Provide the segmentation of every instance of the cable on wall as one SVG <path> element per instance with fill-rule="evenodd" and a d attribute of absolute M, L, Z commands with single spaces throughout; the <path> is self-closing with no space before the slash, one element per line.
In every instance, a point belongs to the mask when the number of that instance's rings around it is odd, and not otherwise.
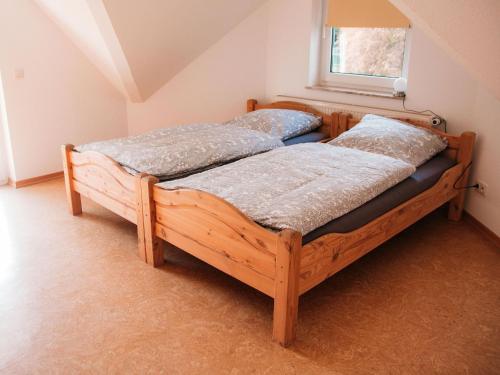
<path fill-rule="evenodd" d="M 431 110 L 429 109 L 419 111 L 407 108 L 405 104 L 406 96 L 405 94 L 403 97 L 402 103 L 403 109 L 407 112 L 413 113 L 416 114 L 429 114 L 433 116 L 432 120 L 431 121 L 433 127 L 443 126 L 444 133 L 445 132 L 447 132 L 447 124 L 446 120 Z"/>
<path fill-rule="evenodd" d="M 475 189 L 479 188 L 479 184 L 470 185 L 462 187 L 455 186 L 459 183 L 459 182 L 464 176 L 465 174 L 472 165 L 473 161 L 471 160 L 468 164 L 463 170 L 455 182 L 453 186 L 454 189 L 456 190 L 460 190 Z"/>

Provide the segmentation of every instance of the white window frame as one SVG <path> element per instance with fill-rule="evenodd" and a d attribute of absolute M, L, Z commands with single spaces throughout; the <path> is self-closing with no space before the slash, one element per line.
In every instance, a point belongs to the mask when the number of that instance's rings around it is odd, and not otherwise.
<path fill-rule="evenodd" d="M 332 34 L 332 27 L 325 26 L 327 12 L 328 0 L 314 0 L 313 4 L 313 28 L 311 36 L 309 87 L 316 88 L 329 88 L 340 91 L 365 92 L 381 93 L 385 96 L 392 95 L 394 82 L 398 77 L 394 78 L 340 73 L 330 73 Z M 411 29 L 408 29 L 406 34 L 402 73 L 402 78 L 407 78 L 408 74 L 408 67 L 411 44 Z"/>

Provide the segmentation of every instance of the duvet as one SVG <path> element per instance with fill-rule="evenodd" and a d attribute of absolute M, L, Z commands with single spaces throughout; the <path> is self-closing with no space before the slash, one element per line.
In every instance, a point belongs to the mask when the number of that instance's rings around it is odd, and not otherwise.
<path fill-rule="evenodd" d="M 230 164 L 181 179 L 160 183 L 160 187 L 166 189 L 191 188 L 211 193 L 228 201 L 253 220 L 264 226 L 277 230 L 289 228 L 300 232 L 304 235 L 328 222 L 345 214 L 360 206 L 411 175 L 415 170 L 414 166 L 404 161 L 383 155 L 347 148 L 318 143 L 289 146 L 251 157 Z"/>
<path fill-rule="evenodd" d="M 158 177 L 162 180 L 177 178 L 246 157 L 268 151 L 284 145 L 279 137 L 272 136 L 265 133 L 253 130 L 216 124 L 195 124 L 154 130 L 144 134 L 129 137 L 98 142 L 77 146 L 75 150 L 79 152 L 90 151 L 95 151 L 105 154 L 123 166 L 132 174 L 145 173 Z"/>

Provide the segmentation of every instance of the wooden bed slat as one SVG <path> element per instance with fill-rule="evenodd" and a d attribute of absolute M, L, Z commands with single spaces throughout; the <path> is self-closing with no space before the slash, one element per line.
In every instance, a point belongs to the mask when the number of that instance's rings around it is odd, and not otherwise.
<path fill-rule="evenodd" d="M 217 221 L 232 228 L 242 239 L 242 244 L 247 243 L 257 251 L 271 255 L 275 255 L 276 234 L 268 231 L 262 234 L 262 227 L 247 217 L 240 211 L 228 202 L 216 196 L 206 192 L 188 189 L 167 190 L 157 187 L 154 190 L 154 200 L 159 207 L 164 211 L 170 207 L 192 207 L 201 213 L 204 210 L 206 219 L 211 222 Z M 185 210 L 184 215 L 189 216 L 190 212 Z M 164 214 L 165 219 L 168 220 L 168 214 Z"/>
<path fill-rule="evenodd" d="M 110 173 L 102 167 L 94 164 L 82 164 L 84 165 L 73 164 L 73 178 L 77 181 L 81 182 L 88 186 L 92 186 L 95 189 L 111 198 L 131 207 L 135 206 L 137 198 L 135 194 L 136 185 L 134 183 L 134 189 L 129 189 L 118 180 L 113 173 Z"/>
<path fill-rule="evenodd" d="M 99 191 L 92 188 L 77 180 L 73 180 L 74 187 L 75 191 L 99 204 L 112 211 L 116 214 L 122 217 L 135 224 L 137 224 L 137 214 L 135 205 L 132 207 L 119 201 Z"/>
<path fill-rule="evenodd" d="M 76 152 L 72 152 L 72 163 L 74 167 L 90 165 L 100 168 L 115 179 L 119 185 L 121 185 L 126 190 L 130 192 L 135 191 L 135 181 L 134 176 L 124 170 L 124 168 L 110 158 L 100 153 L 92 151 L 87 151 L 82 153 Z"/>
<path fill-rule="evenodd" d="M 168 228 L 173 230 L 180 235 L 190 238 L 196 238 L 199 244 L 204 246 L 221 255 L 228 258 L 234 262 L 243 264 L 254 271 L 262 274 L 271 279 L 274 279 L 275 267 L 275 257 L 269 252 L 264 252 L 261 248 L 254 245 L 247 235 L 241 233 L 237 227 L 233 227 L 231 222 L 225 222 L 207 212 L 202 210 L 197 207 L 172 206 L 171 208 L 156 204 L 157 219 L 157 223 L 164 228 Z"/>
<path fill-rule="evenodd" d="M 203 245 L 197 239 L 193 239 L 179 233 L 174 229 L 162 226 L 161 224 L 157 224 L 156 229 L 156 233 L 160 238 L 200 259 L 227 274 L 237 279 L 271 297 L 274 297 L 274 281 L 261 273 L 255 271 L 244 264 L 236 262 L 229 257 L 225 256 L 211 248 Z M 239 249 L 234 249 L 235 252 Z"/>

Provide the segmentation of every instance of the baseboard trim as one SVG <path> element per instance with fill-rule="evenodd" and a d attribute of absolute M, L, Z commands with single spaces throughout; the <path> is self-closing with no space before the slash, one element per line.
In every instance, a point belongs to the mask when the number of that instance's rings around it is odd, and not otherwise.
<path fill-rule="evenodd" d="M 471 224 L 486 237 L 494 243 L 496 247 L 500 249 L 500 237 L 497 235 L 491 230 L 477 219 L 469 213 L 465 210 L 463 216 L 464 220 Z"/>
<path fill-rule="evenodd" d="M 63 171 L 53 173 L 22 180 L 14 181 L 9 179 L 9 185 L 17 189 L 20 188 L 48 181 L 56 179 L 61 178 L 65 175 Z"/>

